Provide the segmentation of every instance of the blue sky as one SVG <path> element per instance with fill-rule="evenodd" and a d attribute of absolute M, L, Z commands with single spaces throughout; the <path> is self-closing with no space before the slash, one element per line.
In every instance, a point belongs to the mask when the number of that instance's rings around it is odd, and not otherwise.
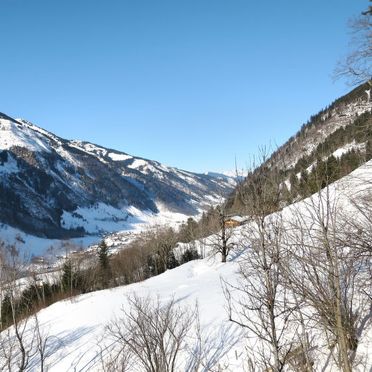
<path fill-rule="evenodd" d="M 0 0 L 0 79 L 0 110 L 12 116 L 25 118 L 65 138 L 85 140 L 189 170 L 201 172 L 233 169 L 236 157 L 239 167 L 245 167 L 261 145 L 281 145 L 313 114 L 350 89 L 343 81 L 333 82 L 331 75 L 337 61 L 347 52 L 350 35 L 347 23 L 349 18 L 357 15 L 369 5 L 367 0 L 258 1 L 238 0 Z"/>

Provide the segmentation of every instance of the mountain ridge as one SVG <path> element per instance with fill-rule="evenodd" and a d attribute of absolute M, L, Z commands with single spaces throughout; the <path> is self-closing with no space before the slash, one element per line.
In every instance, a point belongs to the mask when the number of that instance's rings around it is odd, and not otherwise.
<path fill-rule="evenodd" d="M 23 119 L 15 119 L 0 113 L 0 191 L 3 197 L 0 202 L 0 222 L 22 230 L 33 235 L 50 238 L 68 238 L 104 232 L 98 220 L 96 229 L 86 231 L 84 218 L 75 213 L 78 209 L 105 206 L 103 211 L 104 219 L 112 218 L 117 220 L 119 218 L 106 210 L 108 206 L 125 212 L 120 218 L 124 220 L 131 217 L 130 206 L 138 210 L 159 213 L 159 205 L 171 211 L 188 215 L 197 215 L 206 205 L 205 197 L 215 200 L 231 191 L 234 185 L 233 180 L 228 178 L 194 173 L 166 166 L 158 162 L 130 155 L 124 152 L 106 148 L 86 141 L 66 140 Z M 66 220 L 66 214 L 73 215 L 73 224 Z"/>
<path fill-rule="evenodd" d="M 230 196 L 226 206 L 235 212 L 241 212 L 245 202 L 242 198 L 256 182 L 262 182 L 263 178 L 267 180 L 274 177 L 277 184 L 281 186 L 277 209 L 308 196 L 332 182 L 346 175 L 367 161 L 372 158 L 372 103 L 365 92 L 369 85 L 365 83 L 357 87 L 345 95 L 339 98 L 310 118 L 297 132 L 271 154 L 262 153 L 261 164 L 255 164 L 246 177 L 238 186 Z"/>

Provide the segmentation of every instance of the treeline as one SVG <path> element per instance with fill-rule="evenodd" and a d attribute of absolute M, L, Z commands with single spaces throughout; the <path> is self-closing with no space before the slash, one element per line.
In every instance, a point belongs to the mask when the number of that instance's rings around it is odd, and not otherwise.
<path fill-rule="evenodd" d="M 242 213 L 245 207 L 242 196 L 250 192 L 253 184 L 260 184 L 259 179 L 263 177 L 270 179 L 274 177 L 281 185 L 281 195 L 272 212 L 301 199 L 309 196 L 326 185 L 345 176 L 367 161 L 372 158 L 372 112 L 365 112 L 348 125 L 338 129 L 331 134 L 308 155 L 303 155 L 293 167 L 289 168 L 285 162 L 285 155 L 280 159 L 276 153 L 276 165 L 271 164 L 270 159 L 265 161 L 253 171 L 249 173 L 245 179 L 227 201 L 227 206 L 230 213 Z M 339 148 L 344 148 L 344 152 L 336 157 L 332 154 Z M 350 150 L 346 147 L 350 144 Z"/>
<path fill-rule="evenodd" d="M 6 246 L 4 243 L 0 244 L 0 250 L 8 263 L 2 267 L 2 297 L 0 330 L 4 329 L 18 321 L 33 314 L 43 308 L 63 299 L 94 291 L 138 282 L 160 274 L 187 262 L 201 257 L 194 244 L 186 244 L 183 249 L 176 252 L 177 243 L 190 243 L 216 232 L 219 228 L 219 215 L 216 208 L 212 208 L 203 214 L 199 222 L 190 217 L 177 231 L 170 227 L 156 227 L 142 233 L 130 243 L 114 254 L 110 254 L 110 250 L 104 240 L 99 244 L 96 253 L 79 252 L 68 255 L 59 275 L 52 273 L 54 279 L 49 281 L 40 279 L 36 274 L 26 272 L 21 268 L 22 264 L 15 259 L 19 254 L 16 246 Z M 28 283 L 20 286 L 18 278 L 21 272 L 29 277 Z M 69 250 L 74 252 L 74 247 L 70 245 Z"/>
<path fill-rule="evenodd" d="M 302 156 L 297 162 L 293 169 L 293 172 L 297 173 L 310 166 L 315 160 L 324 158 L 328 156 L 338 149 L 350 143 L 362 144 L 367 143 L 365 156 L 366 155 L 367 159 L 365 158 L 362 160 L 368 160 L 371 158 L 372 124 L 372 114 L 369 112 L 365 112 L 358 117 L 355 121 L 344 127 L 339 128 L 331 134 L 321 143 L 307 156 Z"/>
<path fill-rule="evenodd" d="M 309 196 L 329 184 L 345 176 L 368 160 L 372 159 L 372 116 L 371 112 L 365 112 L 350 124 L 345 127 L 341 127 L 330 135 L 320 144 L 316 148 L 310 155 L 301 157 L 292 170 L 285 172 L 284 177 L 289 177 L 290 183 L 289 203 L 300 196 L 302 198 Z M 344 147 L 349 144 L 354 144 L 356 148 L 352 148 L 346 151 L 340 156 L 336 157 L 332 154 L 338 149 Z"/>
<path fill-rule="evenodd" d="M 320 111 L 316 114 L 311 116 L 309 120 L 301 126 L 300 130 L 293 136 L 289 138 L 287 142 L 276 150 L 273 154 L 271 158 L 280 157 L 283 151 L 289 151 L 295 139 L 303 139 L 307 137 L 309 132 L 313 128 L 318 128 L 323 125 L 325 120 L 329 119 L 332 115 L 332 111 L 336 113 L 341 114 L 341 109 L 350 104 L 362 100 L 366 101 L 367 97 L 365 91 L 366 89 L 370 89 L 368 83 L 364 83 L 350 92 L 346 95 L 337 99 L 329 105 Z"/>

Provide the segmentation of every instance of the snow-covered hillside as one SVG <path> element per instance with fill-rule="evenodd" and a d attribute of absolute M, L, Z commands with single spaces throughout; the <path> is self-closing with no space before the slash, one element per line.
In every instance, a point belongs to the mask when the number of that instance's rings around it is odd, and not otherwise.
<path fill-rule="evenodd" d="M 128 310 L 128 295 L 135 294 L 140 297 L 158 296 L 163 304 L 174 298 L 176 303 L 184 307 L 193 308 L 197 301 L 200 315 L 200 323 L 208 359 L 217 371 L 246 371 L 247 365 L 245 346 L 249 343 L 260 350 L 260 344 L 255 337 L 247 339 L 244 329 L 228 321 L 226 309 L 226 300 L 221 282 L 225 280 L 234 285 L 239 281 L 238 273 L 239 265 L 250 252 L 249 246 L 244 246 L 244 232 L 247 226 L 241 226 L 235 230 L 234 240 L 238 244 L 226 264 L 219 263 L 220 257 L 210 253 L 204 259 L 193 261 L 142 282 L 118 288 L 91 293 L 57 303 L 39 312 L 38 317 L 43 335 L 48 337 L 46 363 L 50 371 L 102 371 L 101 355 L 105 359 L 112 348 L 105 329 L 110 322 L 123 316 L 123 309 Z M 318 204 L 327 194 L 329 198 L 324 208 L 337 205 L 339 209 L 355 220 L 361 212 L 354 203 L 372 195 L 372 160 L 347 176 L 333 184 L 320 195 L 316 195 L 284 209 L 281 213 L 286 223 L 290 226 L 296 213 L 303 217 L 304 228 L 314 229 L 313 216 L 307 214 L 309 205 Z M 363 361 L 358 371 L 369 371 L 372 366 L 372 355 L 367 351 L 372 349 L 372 331 L 368 320 L 369 331 L 364 330 L 358 337 L 358 358 Z M 327 356 L 329 351 L 323 334 L 319 332 L 315 341 L 317 350 L 324 353 L 324 359 L 318 360 L 315 366 L 317 370 L 337 371 L 334 361 Z M 177 370 L 186 371 L 187 350 L 183 350 L 184 355 Z M 29 371 L 39 371 L 38 356 L 34 355 Z M 187 341 L 189 347 L 193 348 L 196 339 L 190 336 Z M 277 218 L 281 214 L 275 214 L 267 218 Z M 201 368 L 200 372 L 210 370 Z"/>
<path fill-rule="evenodd" d="M 196 215 L 206 208 L 208 204 L 218 201 L 235 187 L 235 179 L 224 176 L 197 174 L 162 165 L 158 162 L 133 156 L 86 142 L 65 140 L 33 124 L 21 119 L 13 119 L 0 113 L 0 224 L 0 237 L 10 238 L 12 230 L 41 238 L 55 239 L 82 238 L 93 235 L 97 237 L 110 232 L 130 229 L 149 214 L 156 216 L 164 212 L 181 214 L 185 216 Z M 28 236 L 24 235 L 21 240 L 26 241 Z"/>
<path fill-rule="evenodd" d="M 241 341 L 241 330 L 237 327 L 233 327 L 226 322 L 226 314 L 224 310 L 224 298 L 220 283 L 220 276 L 230 278 L 234 276 L 238 266 L 234 262 L 224 265 L 212 258 L 192 262 L 141 283 L 93 293 L 57 303 L 41 311 L 38 316 L 44 334 L 51 336 L 50 348 L 54 350 L 47 363 L 50 367 L 50 371 L 101 371 L 100 349 L 105 347 L 105 328 L 111 320 L 122 315 L 122 307 L 128 306 L 127 296 L 134 293 L 139 296 L 158 295 L 164 304 L 173 297 L 184 306 L 192 308 L 197 299 L 203 327 L 211 339 L 211 353 L 215 353 L 218 360 L 226 354 L 237 368 L 240 362 L 235 360 L 234 350 L 241 350 L 242 344 L 234 346 L 236 342 Z M 39 371 L 36 360 L 32 371 Z"/>
<path fill-rule="evenodd" d="M 286 152 L 286 156 L 285 163 L 288 168 L 294 167 L 298 160 L 302 157 L 310 154 L 335 131 L 340 128 L 345 127 L 356 120 L 361 114 L 372 110 L 372 102 L 365 100 L 367 99 L 363 96 L 348 104 L 340 104 L 331 109 L 325 110 L 320 120 L 322 124 L 316 127 L 309 127 L 305 129 L 304 136 L 292 139 L 286 143 L 285 148 L 287 147 L 291 150 Z M 355 146 L 349 148 L 357 148 Z"/>

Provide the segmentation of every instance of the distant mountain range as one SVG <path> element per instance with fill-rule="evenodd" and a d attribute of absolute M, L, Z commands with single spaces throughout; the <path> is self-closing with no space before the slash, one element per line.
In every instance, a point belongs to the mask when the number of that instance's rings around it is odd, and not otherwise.
<path fill-rule="evenodd" d="M 112 221 L 119 228 L 140 212 L 150 212 L 156 214 L 161 210 L 165 210 L 190 215 L 196 215 L 211 202 L 215 202 L 232 191 L 235 185 L 233 178 L 217 174 L 197 174 L 162 165 L 158 162 L 133 156 L 87 142 L 63 139 L 25 120 L 14 119 L 0 112 L 0 222 L 30 234 L 41 237 L 62 239 L 106 232 L 112 228 Z M 92 215 L 95 216 L 93 227 L 89 220 Z"/>

